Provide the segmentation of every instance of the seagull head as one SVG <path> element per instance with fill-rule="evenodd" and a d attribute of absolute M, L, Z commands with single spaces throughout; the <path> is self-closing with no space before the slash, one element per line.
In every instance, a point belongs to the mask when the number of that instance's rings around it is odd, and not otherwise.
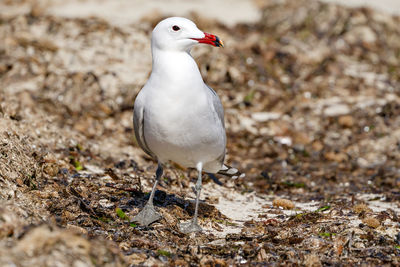
<path fill-rule="evenodd" d="M 152 47 L 162 50 L 175 51 L 189 51 L 195 45 L 199 43 L 207 44 L 218 47 L 223 47 L 223 42 L 216 36 L 212 34 L 206 33 L 199 30 L 196 25 L 192 21 L 185 18 L 179 17 L 172 17 L 163 20 L 157 24 L 152 33 Z"/>

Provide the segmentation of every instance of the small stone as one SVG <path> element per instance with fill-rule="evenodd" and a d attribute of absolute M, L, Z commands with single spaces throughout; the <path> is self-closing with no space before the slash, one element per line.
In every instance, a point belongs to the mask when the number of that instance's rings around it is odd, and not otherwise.
<path fill-rule="evenodd" d="M 376 34 L 370 27 L 366 26 L 358 26 L 353 29 L 345 34 L 344 38 L 348 43 L 353 44 L 360 42 L 365 43 L 372 43 L 376 42 L 377 38 Z"/>
<path fill-rule="evenodd" d="M 114 205 L 110 200 L 106 199 L 100 199 L 98 202 L 101 207 L 106 208 L 110 208 L 114 207 Z"/>
<path fill-rule="evenodd" d="M 375 168 L 384 164 L 387 160 L 387 156 L 383 154 L 375 152 L 371 152 L 363 155 L 363 157 L 358 158 L 357 161 L 358 166 L 359 166 L 362 168 Z"/>
<path fill-rule="evenodd" d="M 281 116 L 281 114 L 280 113 L 272 112 L 256 112 L 251 115 L 252 119 L 253 119 L 258 122 L 266 122 L 266 121 L 279 119 Z"/>
<path fill-rule="evenodd" d="M 360 158 L 357 159 L 357 162 L 358 166 L 362 167 L 363 168 L 367 168 L 369 166 L 369 162 L 365 159 L 360 157 Z"/>
<path fill-rule="evenodd" d="M 348 155 L 344 154 L 346 153 L 340 153 L 342 152 L 337 153 L 330 151 L 332 152 L 326 152 L 324 155 L 324 157 L 328 160 L 338 162 L 344 162 L 348 161 Z"/>
<path fill-rule="evenodd" d="M 319 141 L 315 141 L 312 143 L 312 147 L 314 151 L 318 151 L 318 152 L 322 150 L 324 147 L 323 143 Z"/>
<path fill-rule="evenodd" d="M 347 115 L 339 117 L 338 122 L 342 127 L 345 127 L 350 128 L 354 125 L 354 121 L 353 117 L 349 115 Z"/>
<path fill-rule="evenodd" d="M 350 113 L 350 108 L 345 104 L 338 104 L 334 105 L 331 105 L 324 109 L 324 115 L 328 117 L 334 117 L 344 115 L 348 115 L 346 114 Z"/>
<path fill-rule="evenodd" d="M 212 266 L 219 266 L 223 267 L 224 266 L 228 266 L 228 264 L 222 259 L 214 259 L 216 260 L 212 263 L 215 264 Z"/>
<path fill-rule="evenodd" d="M 229 66 L 228 72 L 233 81 L 239 83 L 243 83 L 244 81 L 244 77 L 241 71 L 239 70 L 235 67 L 231 66 L 230 68 Z"/>
<path fill-rule="evenodd" d="M 17 177 L 16 182 L 19 186 L 24 186 L 24 183 L 22 179 L 18 178 Z"/>

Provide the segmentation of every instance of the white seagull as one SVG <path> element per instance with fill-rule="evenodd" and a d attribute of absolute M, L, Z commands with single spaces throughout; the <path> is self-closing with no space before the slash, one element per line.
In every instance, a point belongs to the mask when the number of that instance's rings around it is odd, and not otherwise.
<path fill-rule="evenodd" d="M 152 32 L 151 46 L 152 56 L 152 71 L 149 79 L 137 96 L 134 105 L 134 129 L 137 142 L 144 151 L 158 161 L 158 167 L 156 171 L 156 179 L 148 201 L 144 208 L 132 220 L 146 226 L 160 219 L 161 215 L 156 211 L 153 205 L 153 199 L 157 184 L 163 173 L 163 164 L 170 160 L 188 168 L 196 168 L 198 172 L 198 179 L 195 186 L 196 194 L 195 214 L 192 220 L 188 223 L 179 224 L 180 231 L 184 233 L 197 232 L 202 230 L 197 221 L 199 199 L 202 185 L 202 171 L 209 173 L 223 173 L 231 176 L 238 173 L 236 169 L 227 167 L 224 163 L 226 144 L 226 137 L 224 121 L 224 112 L 220 99 L 214 90 L 205 84 L 197 65 L 190 53 L 191 48 L 197 44 L 202 43 L 218 47 L 223 47 L 223 43 L 217 36 L 200 31 L 192 21 L 179 17 L 171 17 L 159 22 Z"/>

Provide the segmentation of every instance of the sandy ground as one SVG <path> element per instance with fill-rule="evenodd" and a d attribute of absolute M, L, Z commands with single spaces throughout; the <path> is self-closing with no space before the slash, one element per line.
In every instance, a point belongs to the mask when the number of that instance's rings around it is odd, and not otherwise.
<path fill-rule="evenodd" d="M 307 1 L 171 1 L 120 1 L 42 1 L 2 2 L 0 10 L 0 98 L 1 102 L 0 135 L 0 266 L 133 266 L 140 265 L 221 266 L 257 263 L 263 265 L 394 265 L 399 264 L 399 209 L 400 75 L 399 18 L 377 11 L 344 7 Z M 227 46 L 222 50 L 200 45 L 193 52 L 204 78 L 220 95 L 225 108 L 228 137 L 228 163 L 246 172 L 247 176 L 236 180 L 220 177 L 220 185 L 205 177 L 200 214 L 203 232 L 186 236 L 178 232 L 177 224 L 193 215 L 193 186 L 195 172 L 169 165 L 154 200 L 164 218 L 147 228 L 128 222 L 145 203 L 154 175 L 155 163 L 138 148 L 132 133 L 132 105 L 135 96 L 145 82 L 151 69 L 149 38 L 152 28 L 162 17 L 172 13 L 191 17 L 201 29 L 219 35 Z"/>
<path fill-rule="evenodd" d="M 378 1 L 370 0 L 320 0 L 326 3 L 336 3 L 347 6 L 352 7 L 367 7 L 385 12 L 389 14 L 400 14 L 400 2 L 396 0 L 382 0 Z"/>
<path fill-rule="evenodd" d="M 253 23 L 258 21 L 261 17 L 261 13 L 259 7 L 275 1 L 267 1 L 247 0 L 243 1 L 237 0 L 202 1 L 194 0 L 187 1 L 179 0 L 167 1 L 158 0 L 154 1 L 137 0 L 133 1 L 125 0 L 110 1 L 104 0 L 75 0 L 69 1 L 51 0 L 47 2 L 48 8 L 46 13 L 57 16 L 73 18 L 83 18 L 93 16 L 105 19 L 111 23 L 122 26 L 137 23 L 144 17 L 160 14 L 164 16 L 188 16 L 193 12 L 205 18 L 214 19 L 227 25 L 232 26 L 238 23 Z M 400 14 L 400 2 L 396 0 L 383 0 L 379 1 L 367 0 L 320 0 L 326 3 L 335 3 L 351 7 L 367 7 L 393 14 Z M 29 4 L 20 6 L 13 9 L 3 9 L 3 13 L 8 13 L 8 14 L 25 12 L 29 11 Z"/>
<path fill-rule="evenodd" d="M 155 14 L 166 16 L 188 16 L 193 12 L 205 18 L 214 19 L 227 25 L 232 26 L 238 23 L 253 23 L 260 19 L 262 13 L 252 1 L 226 0 L 215 1 L 209 0 L 202 1 L 196 0 L 186 1 L 178 0 L 166 1 L 158 0 L 154 1 L 138 0 L 133 1 L 127 0 L 120 0 L 112 1 L 102 0 L 98 1 L 94 0 L 74 0 L 70 1 L 52 0 L 47 2 L 49 7 L 45 13 L 57 16 L 72 18 L 85 18 L 93 16 L 105 19 L 109 22 L 119 26 L 139 23 L 143 17 L 155 16 Z M 12 12 L 23 12 L 24 8 L 21 6 L 13 10 L 7 9 L 7 13 Z M 29 11 L 29 3 L 25 8 Z"/>

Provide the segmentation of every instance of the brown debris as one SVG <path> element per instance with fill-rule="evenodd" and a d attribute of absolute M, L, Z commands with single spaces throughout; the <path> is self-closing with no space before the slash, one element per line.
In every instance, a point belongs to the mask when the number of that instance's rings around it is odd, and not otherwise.
<path fill-rule="evenodd" d="M 366 217 L 362 220 L 364 224 L 365 223 L 368 226 L 372 228 L 377 228 L 381 225 L 379 220 L 373 217 L 367 216 L 369 217 Z"/>
<path fill-rule="evenodd" d="M 291 200 L 278 198 L 276 199 L 274 199 L 273 204 L 274 207 L 281 207 L 285 209 L 292 209 L 296 206 L 294 204 Z"/>
<path fill-rule="evenodd" d="M 353 211 L 357 213 L 368 212 L 372 212 L 372 211 L 366 204 L 362 203 L 361 203 L 359 204 L 358 204 L 354 206 L 353 207 Z"/>
<path fill-rule="evenodd" d="M 304 265 L 308 267 L 318 267 L 322 266 L 322 264 L 319 258 L 316 254 L 310 254 L 305 256 Z"/>

